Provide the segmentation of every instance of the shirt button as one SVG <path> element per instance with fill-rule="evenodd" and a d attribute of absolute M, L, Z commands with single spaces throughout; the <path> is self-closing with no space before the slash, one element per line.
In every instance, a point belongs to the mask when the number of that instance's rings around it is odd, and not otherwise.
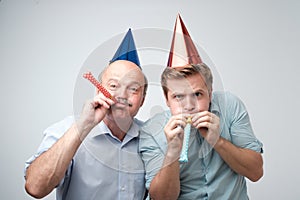
<path fill-rule="evenodd" d="M 121 187 L 121 191 L 125 191 L 125 187 L 123 187 L 125 186 Z"/>

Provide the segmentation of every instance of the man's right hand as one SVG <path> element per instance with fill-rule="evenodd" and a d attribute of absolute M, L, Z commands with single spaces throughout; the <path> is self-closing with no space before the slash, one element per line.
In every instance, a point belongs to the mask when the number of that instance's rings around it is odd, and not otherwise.
<path fill-rule="evenodd" d="M 115 102 L 111 99 L 106 97 L 101 93 L 97 94 L 93 99 L 87 101 L 84 106 L 79 119 L 77 122 L 77 127 L 82 139 L 100 122 L 101 122 L 110 108 Z"/>
<path fill-rule="evenodd" d="M 174 158 L 175 159 L 179 158 L 179 157 L 182 147 L 184 135 L 184 127 L 186 126 L 186 122 L 187 116 L 181 114 L 179 115 L 175 115 L 170 118 L 164 129 L 165 134 L 167 139 L 168 145 L 168 156 L 170 156 Z"/>

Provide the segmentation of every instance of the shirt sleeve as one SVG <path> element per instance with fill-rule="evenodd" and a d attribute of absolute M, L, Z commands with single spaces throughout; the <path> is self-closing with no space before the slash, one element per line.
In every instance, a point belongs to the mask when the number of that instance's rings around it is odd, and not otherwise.
<path fill-rule="evenodd" d="M 139 149 L 145 166 L 145 170 L 146 188 L 149 189 L 152 180 L 162 167 L 167 147 L 167 142 L 163 131 L 165 120 L 164 115 L 161 115 L 153 119 L 152 119 L 145 123 L 141 130 Z"/>
<path fill-rule="evenodd" d="M 42 141 L 38 148 L 37 152 L 32 156 L 25 162 L 24 175 L 25 178 L 26 174 L 27 169 L 33 161 L 43 153 L 47 151 L 71 126 L 74 121 L 74 117 L 70 116 L 63 120 L 54 124 L 46 129 L 44 132 Z M 70 176 L 71 162 L 70 165 L 66 173 L 67 178 L 68 177 Z M 63 179 L 60 184 L 59 184 L 60 186 L 63 182 Z"/>
<path fill-rule="evenodd" d="M 254 151 L 262 153 L 263 151 L 262 149 L 263 145 L 255 136 L 251 125 L 250 118 L 245 106 L 241 100 L 239 98 L 232 94 L 228 93 L 227 97 L 228 111 L 227 115 L 228 114 L 227 118 L 229 119 L 229 130 L 231 137 L 233 145 L 234 144 L 242 148 L 246 148 L 254 150 Z"/>
<path fill-rule="evenodd" d="M 163 163 L 164 158 L 164 154 L 150 135 L 147 135 L 147 138 L 145 137 L 141 140 L 140 145 L 140 154 L 141 152 L 143 162 L 144 162 L 146 174 L 145 176 L 146 182 L 146 188 L 149 189 L 152 180 L 159 171 Z"/>

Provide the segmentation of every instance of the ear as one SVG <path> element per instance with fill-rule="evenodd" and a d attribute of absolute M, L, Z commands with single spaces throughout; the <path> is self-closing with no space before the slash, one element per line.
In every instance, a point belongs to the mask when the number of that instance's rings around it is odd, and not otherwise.
<path fill-rule="evenodd" d="M 166 94 L 164 95 L 166 104 L 170 109 L 170 106 L 167 95 Z"/>
<path fill-rule="evenodd" d="M 140 104 L 140 106 L 141 108 L 144 103 L 145 99 L 145 95 L 143 95 L 143 98 Z"/>

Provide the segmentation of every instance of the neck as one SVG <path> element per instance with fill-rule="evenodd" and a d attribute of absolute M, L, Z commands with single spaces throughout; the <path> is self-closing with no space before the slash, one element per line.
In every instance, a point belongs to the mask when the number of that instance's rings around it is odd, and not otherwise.
<path fill-rule="evenodd" d="M 117 119 L 106 116 L 104 119 L 104 122 L 110 130 L 114 136 L 118 138 L 121 142 L 124 139 L 126 134 L 130 128 L 132 124 L 133 121 L 130 117 L 129 119 L 127 118 L 124 119 L 124 118 Z"/>

